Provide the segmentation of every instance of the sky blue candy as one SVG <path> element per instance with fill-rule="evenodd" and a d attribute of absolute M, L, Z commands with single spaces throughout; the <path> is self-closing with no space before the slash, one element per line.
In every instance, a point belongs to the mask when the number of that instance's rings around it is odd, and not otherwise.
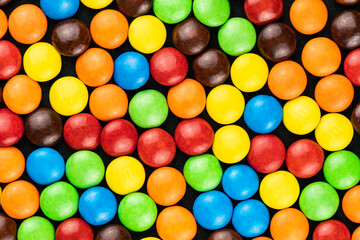
<path fill-rule="evenodd" d="M 237 164 L 239 165 L 234 165 L 228 168 L 224 173 L 222 180 L 222 185 L 225 193 L 231 198 L 237 200 L 244 200 L 248 199 L 254 195 L 258 191 L 259 185 L 259 179 L 255 171 L 251 167 L 241 164 Z"/>
<path fill-rule="evenodd" d="M 48 185 L 60 180 L 64 174 L 65 170 L 65 163 L 63 158 L 60 153 L 55 150 L 51 148 L 43 147 L 45 148 L 40 148 L 32 152 L 28 157 L 26 163 L 26 170 L 31 179 L 38 184 L 44 185 Z"/>
<path fill-rule="evenodd" d="M 261 134 L 266 134 L 271 132 L 277 128 L 280 124 L 282 120 L 283 113 L 282 108 L 280 104 L 274 97 L 266 95 L 258 95 L 253 98 L 246 104 L 244 112 L 244 118 L 245 122 L 250 129 L 255 132 Z"/>
<path fill-rule="evenodd" d="M 114 79 L 117 85 L 126 90 L 134 90 L 139 88 L 143 86 L 148 80 L 150 75 L 150 71 L 149 64 L 146 58 L 142 54 L 135 52 L 130 51 L 122 54 L 115 60 L 114 65 Z"/>
<path fill-rule="evenodd" d="M 75 15 L 78 10 L 80 2 L 79 0 L 40 0 L 40 5 L 42 10 L 46 16 L 54 20 L 61 20 L 69 18 Z"/>
<path fill-rule="evenodd" d="M 233 210 L 233 206 L 230 198 L 223 193 L 215 190 L 206 192 L 199 195 L 196 199 L 193 206 L 193 213 L 196 220 L 200 225 L 206 229 L 211 230 L 216 230 L 225 227 L 230 221 L 232 216 Z"/>
<path fill-rule="evenodd" d="M 265 232 L 269 225 L 270 217 L 269 212 L 265 205 L 261 202 L 257 200 L 251 199 L 239 203 L 235 208 L 233 214 L 232 223 L 236 231 L 241 235 L 245 237 L 251 238 L 259 236 Z"/>
<path fill-rule="evenodd" d="M 109 190 L 103 187 L 92 187 L 84 192 L 80 198 L 79 203 L 79 210 L 80 214 L 85 221 L 92 225 L 103 225 L 107 223 L 113 219 L 116 214 L 117 210 L 117 202 L 115 197 L 113 193 Z"/>

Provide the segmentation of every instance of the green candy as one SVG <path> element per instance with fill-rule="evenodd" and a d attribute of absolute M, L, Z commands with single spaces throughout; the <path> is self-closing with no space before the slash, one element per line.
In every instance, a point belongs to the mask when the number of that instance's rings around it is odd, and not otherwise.
<path fill-rule="evenodd" d="M 70 156 L 66 163 L 66 175 L 71 184 L 77 187 L 82 189 L 92 187 L 97 185 L 101 182 L 103 178 L 105 173 L 105 169 L 104 164 L 100 156 L 95 153 L 91 151 L 83 150 L 84 151 L 79 151 L 75 153 Z"/>
<path fill-rule="evenodd" d="M 360 178 L 360 159 L 353 153 L 349 151 L 344 150 L 342 151 L 334 152 L 327 157 L 324 164 L 323 170 L 325 178 L 333 187 L 337 189 L 344 190 L 348 189 L 354 186 L 359 182 Z"/>
<path fill-rule="evenodd" d="M 40 196 L 40 205 L 41 209 L 46 216 L 51 219 L 57 221 L 62 221 L 73 216 L 76 212 L 78 208 L 78 204 L 79 198 L 78 194 L 75 188 L 71 185 L 69 183 L 60 181 L 46 187 L 42 192 Z"/>
<path fill-rule="evenodd" d="M 154 0 L 153 5 L 153 10 L 156 16 L 161 20 L 166 23 L 171 24 L 175 24 L 180 22 L 184 20 L 190 13 L 192 9 L 192 0 Z"/>
<path fill-rule="evenodd" d="M 17 239 L 20 240 L 54 240 L 55 238 L 55 230 L 51 222 L 46 219 L 42 217 L 37 216 L 33 216 L 24 220 L 19 227 L 17 235 Z"/>
<path fill-rule="evenodd" d="M 252 50 L 256 43 L 256 32 L 254 26 L 248 20 L 243 18 L 236 17 L 230 19 L 219 29 L 218 34 L 218 41 L 221 48 L 224 52 L 232 56 L 239 56 Z"/>
<path fill-rule="evenodd" d="M 190 157 L 186 162 L 183 169 L 184 176 L 186 181 L 191 187 L 200 192 L 209 191 L 217 187 L 221 181 L 223 173 L 219 160 L 213 155 L 209 154 L 201 154 L 203 155 L 194 156 Z"/>
<path fill-rule="evenodd" d="M 314 221 L 323 221 L 328 219 L 332 217 L 336 212 L 338 208 L 339 204 L 339 197 L 336 191 L 332 186 L 327 183 L 323 182 L 315 182 L 310 184 L 304 188 L 300 195 L 299 202 L 300 208 L 307 218 Z"/>
<path fill-rule="evenodd" d="M 155 223 L 157 216 L 157 208 L 155 202 L 147 195 L 143 193 L 133 193 L 129 194 L 122 199 L 119 205 L 118 212 L 119 218 L 121 222 L 124 226 L 132 231 L 138 232 L 142 232 L 147 230 Z"/>
<path fill-rule="evenodd" d="M 168 115 L 168 111 L 169 111 L 166 99 L 163 94 L 155 90 L 149 89 L 150 90 L 145 90 L 137 93 L 131 100 L 129 106 L 129 113 L 132 120 L 136 125 L 142 128 L 150 128 L 159 127 L 166 119 Z"/>
<path fill-rule="evenodd" d="M 202 23 L 210 27 L 216 27 L 220 26 L 226 22 L 230 16 L 230 5 L 228 0 L 194 0 L 193 5 L 193 11 L 196 18 Z"/>

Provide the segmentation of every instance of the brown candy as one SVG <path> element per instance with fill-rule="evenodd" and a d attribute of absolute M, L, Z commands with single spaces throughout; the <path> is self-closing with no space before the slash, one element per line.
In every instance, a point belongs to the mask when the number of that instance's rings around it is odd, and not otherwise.
<path fill-rule="evenodd" d="M 117 224 L 109 224 L 100 229 L 95 238 L 95 240 L 132 240 L 131 236 L 128 230 L 122 226 Z"/>
<path fill-rule="evenodd" d="M 356 132 L 360 134 L 360 102 L 354 109 L 352 113 L 351 120 L 353 126 L 356 131 Z"/>
<path fill-rule="evenodd" d="M 337 15 L 333 20 L 331 26 L 331 32 L 333 40 L 341 47 L 349 50 L 354 49 L 360 47 L 360 12 L 353 10 L 345 10 Z"/>
<path fill-rule="evenodd" d="M 229 76 L 230 66 L 229 61 L 227 57 L 222 51 L 215 49 L 208 49 L 193 60 L 193 70 L 196 80 L 200 82 L 203 85 L 209 87 L 214 87 L 219 85 L 225 82 Z"/>
<path fill-rule="evenodd" d="M 151 9 L 153 2 L 153 0 L 116 0 L 117 5 L 120 11 L 127 16 L 130 17 L 134 18 L 147 13 Z"/>
<path fill-rule="evenodd" d="M 206 48 L 209 43 L 210 39 L 210 33 L 207 27 L 199 22 L 196 18 L 191 17 L 175 26 L 172 36 L 173 41 L 174 45 L 178 50 L 187 55 L 196 55 L 202 52 Z"/>
<path fill-rule="evenodd" d="M 241 236 L 234 230 L 232 229 L 220 229 L 222 230 L 218 230 L 212 233 L 208 239 L 209 240 L 242 240 Z"/>
<path fill-rule="evenodd" d="M 54 146 L 61 139 L 62 135 L 62 120 L 59 114 L 54 111 L 50 109 L 44 108 L 39 108 L 33 112 L 26 118 L 25 123 L 25 134 L 29 141 L 36 145 L 41 146 Z"/>
<path fill-rule="evenodd" d="M 55 27 L 52 34 L 52 43 L 59 53 L 65 56 L 71 57 L 78 56 L 85 52 L 88 48 L 91 41 L 91 37 L 89 29 L 86 24 L 76 19 L 68 19 L 58 23 Z"/>
<path fill-rule="evenodd" d="M 274 62 L 278 62 L 287 59 L 294 54 L 296 47 L 296 37 L 294 31 L 290 27 L 285 24 L 281 23 L 270 23 L 263 28 L 258 37 L 257 44 L 261 54 L 267 59 Z"/>
<path fill-rule="evenodd" d="M 0 213 L 0 239 L 3 240 L 16 240 L 17 226 L 16 222 L 12 219 L 3 213 Z"/>
<path fill-rule="evenodd" d="M 360 2 L 360 0 L 336 0 L 337 3 L 344 5 L 354 5 Z"/>
<path fill-rule="evenodd" d="M 11 2 L 13 0 L 0 0 L 0 7 L 5 5 Z"/>

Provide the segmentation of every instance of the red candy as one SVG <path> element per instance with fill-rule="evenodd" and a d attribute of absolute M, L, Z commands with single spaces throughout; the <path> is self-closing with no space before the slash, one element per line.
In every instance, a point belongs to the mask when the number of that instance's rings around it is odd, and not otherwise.
<path fill-rule="evenodd" d="M 129 155 L 135 151 L 138 139 L 138 133 L 134 125 L 130 122 L 124 119 L 116 119 L 107 124 L 103 129 L 100 136 L 100 144 L 103 150 L 109 155 L 113 157 L 117 157 L 122 156 Z"/>
<path fill-rule="evenodd" d="M 154 128 L 146 131 L 139 137 L 138 146 L 138 153 L 141 160 L 146 164 L 152 167 L 162 167 L 167 165 L 171 163 L 175 156 L 176 152 L 176 147 L 175 142 L 172 136 L 166 131 L 162 129 L 158 128 Z"/>
<path fill-rule="evenodd" d="M 321 222 L 315 229 L 313 233 L 313 240 L 350 240 L 351 238 L 350 232 L 348 228 L 347 228 L 345 224 L 337 220 L 326 220 L 328 221 Z"/>
<path fill-rule="evenodd" d="M 101 126 L 99 122 L 93 115 L 86 113 L 82 113 L 73 116 L 69 118 L 66 122 L 64 126 L 63 135 L 65 140 L 69 147 L 75 150 L 93 150 L 98 147 L 100 140 Z"/>
<path fill-rule="evenodd" d="M 283 10 L 283 1 L 281 0 L 245 0 L 244 7 L 245 13 L 248 19 L 253 23 L 258 25 L 262 25 L 275 21 L 281 17 Z"/>
<path fill-rule="evenodd" d="M 178 148 L 183 152 L 189 155 L 198 155 L 206 152 L 212 145 L 214 137 L 214 133 L 212 128 L 208 122 L 201 118 L 192 118 L 194 119 L 184 120 L 179 123 L 175 130 L 174 136 L 175 142 Z"/>
<path fill-rule="evenodd" d="M 18 48 L 12 43 L 8 41 L 4 40 L 0 40 L 0 79 L 4 80 L 9 79 L 15 75 L 19 72 L 22 64 L 22 57 L 20 52 Z"/>
<path fill-rule="evenodd" d="M 308 178 L 312 177 L 318 173 L 322 168 L 324 161 L 324 153 L 321 147 L 315 142 L 311 140 L 307 139 L 302 139 L 295 142 L 288 148 L 286 156 L 286 165 L 289 171 L 299 178 Z"/>
<path fill-rule="evenodd" d="M 359 48 L 350 52 L 347 56 L 344 61 L 344 70 L 345 74 L 350 81 L 355 85 L 360 86 L 360 48 Z"/>
<path fill-rule="evenodd" d="M 90 225 L 83 220 L 79 218 L 71 218 L 64 221 L 57 227 L 55 235 L 55 239 L 58 240 L 93 240 L 94 238 L 94 234 L 92 229 Z"/>
<path fill-rule="evenodd" d="M 247 157 L 249 164 L 257 171 L 263 173 L 270 173 L 275 171 L 279 169 L 283 163 L 285 159 L 286 150 L 284 145 L 282 141 L 276 136 L 271 134 L 267 134 L 263 135 L 259 135 L 255 137 L 251 140 L 251 145 L 250 150 Z"/>
<path fill-rule="evenodd" d="M 182 81 L 186 77 L 188 70 L 188 63 L 186 58 L 181 52 L 174 48 L 170 47 L 166 47 L 156 52 L 152 57 L 150 61 L 150 71 L 153 78 L 159 83 L 163 85 L 169 86 L 173 86 Z"/>
<path fill-rule="evenodd" d="M 16 114 L 5 108 L 1 108 L 3 109 L 0 109 L 0 147 L 9 146 L 13 145 L 19 141 L 23 135 L 24 131 L 24 124 L 22 118 Z"/>

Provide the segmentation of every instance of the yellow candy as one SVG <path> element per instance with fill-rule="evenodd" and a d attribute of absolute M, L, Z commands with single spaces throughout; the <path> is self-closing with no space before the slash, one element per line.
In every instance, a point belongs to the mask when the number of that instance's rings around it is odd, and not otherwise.
<path fill-rule="evenodd" d="M 23 63 L 24 69 L 27 75 L 34 80 L 39 82 L 43 82 L 48 81 L 56 77 L 60 73 L 62 65 L 61 56 L 51 44 L 43 42 L 39 42 L 32 45 L 27 49 L 24 55 L 23 59 Z"/>
<path fill-rule="evenodd" d="M 303 135 L 307 134 L 311 132 L 316 128 L 320 121 L 321 116 L 321 112 L 319 107 L 317 103 L 312 99 L 306 96 L 302 96 L 287 102 L 283 108 L 283 122 L 286 128 L 291 132 L 295 134 Z"/>
<path fill-rule="evenodd" d="M 252 53 L 248 53 L 240 56 L 234 61 L 231 67 L 231 78 L 234 85 L 242 91 L 247 92 L 254 92 L 260 90 L 266 83 L 268 77 L 269 71 L 266 61 L 258 55 Z"/>
<path fill-rule="evenodd" d="M 128 35 L 131 46 L 140 52 L 147 54 L 153 53 L 160 49 L 164 44 L 166 40 L 166 29 L 163 23 L 157 18 L 151 15 L 145 15 L 137 18 L 133 20 L 130 25 Z"/>
<path fill-rule="evenodd" d="M 136 159 L 132 157 L 128 156 L 123 156 L 118 158 L 117 158 L 110 163 L 107 168 L 106 173 L 106 181 L 111 190 L 121 195 L 125 195 L 139 190 L 143 185 L 145 181 L 145 170 L 142 164 Z"/>
<path fill-rule="evenodd" d="M 247 133 L 244 129 L 239 126 L 235 125 L 229 125 L 220 128 L 215 134 L 212 149 L 215 156 L 221 161 L 225 163 L 232 164 L 236 163 L 240 161 L 245 158 L 248 153 L 250 149 L 250 139 Z"/>
<path fill-rule="evenodd" d="M 274 209 L 282 209 L 287 208 L 293 205 L 296 201 L 299 195 L 300 191 L 299 183 L 294 175 L 289 172 L 285 171 L 279 171 L 268 174 L 264 177 L 260 185 L 260 189 L 259 190 L 261 198 L 266 205 Z"/>
<path fill-rule="evenodd" d="M 50 103 L 53 109 L 60 114 L 66 116 L 70 116 L 79 113 L 86 107 L 88 100 L 88 91 L 86 87 L 83 82 L 78 79 L 74 77 L 63 77 L 54 82 L 50 89 L 49 95 Z"/>
<path fill-rule="evenodd" d="M 100 9 L 104 8 L 110 4 L 113 0 L 81 0 L 82 3 L 89 8 L 96 9 Z"/>
<path fill-rule="evenodd" d="M 338 113 L 331 113 L 324 115 L 321 119 L 319 124 L 315 130 L 315 136 L 317 141 L 322 148 L 328 151 L 337 151 L 341 150 L 345 148 L 349 145 L 352 140 L 354 131 L 351 123 L 349 119 L 342 115 Z"/>
<path fill-rule="evenodd" d="M 245 105 L 245 101 L 243 96 L 241 92 L 236 88 L 230 85 L 225 84 L 218 86 L 211 90 L 207 97 L 206 108 L 209 115 L 213 120 L 221 124 L 230 124 L 236 122 L 242 115 L 244 111 Z"/>

